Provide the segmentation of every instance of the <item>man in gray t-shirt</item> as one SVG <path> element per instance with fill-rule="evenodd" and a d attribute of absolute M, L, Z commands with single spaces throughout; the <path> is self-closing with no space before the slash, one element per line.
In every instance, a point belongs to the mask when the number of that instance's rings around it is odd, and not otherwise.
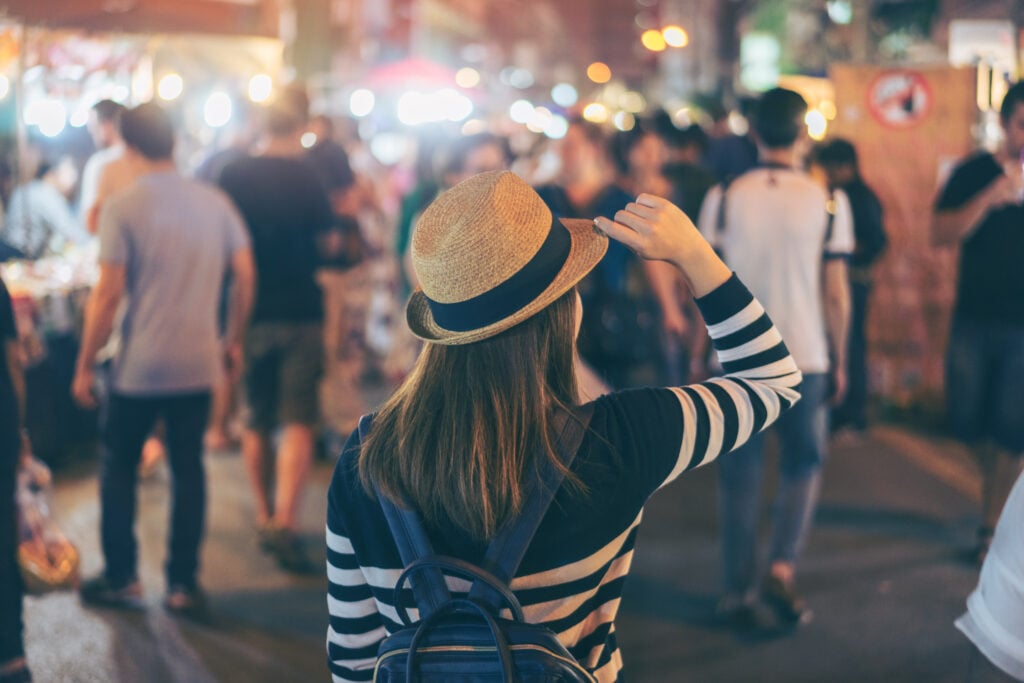
<path fill-rule="evenodd" d="M 87 305 L 84 334 L 71 393 L 82 406 L 95 408 L 94 369 L 97 353 L 112 331 L 116 310 L 123 299 L 125 311 L 121 325 L 121 346 L 113 362 L 101 478 L 101 541 L 106 564 L 104 574 L 81 585 L 81 597 L 87 603 L 119 606 L 134 602 L 142 594 L 137 578 L 134 527 L 136 474 L 143 443 L 158 419 L 166 423 L 168 458 L 173 480 L 173 508 L 167 566 L 168 592 L 165 607 L 184 614 L 202 607 L 202 599 L 197 580 L 199 548 L 205 516 L 205 480 L 201 461 L 203 436 L 209 412 L 210 390 L 223 368 L 226 353 L 239 357 L 241 333 L 252 306 L 254 267 L 246 229 L 231 201 L 216 189 L 185 178 L 177 172 L 172 157 L 174 134 L 170 119 L 156 104 L 145 104 L 123 113 L 120 124 L 127 151 L 141 171 L 136 184 L 106 200 L 99 216 L 100 276 Z M 224 279 L 230 273 L 233 285 L 224 340 L 218 332 L 218 307 Z"/>

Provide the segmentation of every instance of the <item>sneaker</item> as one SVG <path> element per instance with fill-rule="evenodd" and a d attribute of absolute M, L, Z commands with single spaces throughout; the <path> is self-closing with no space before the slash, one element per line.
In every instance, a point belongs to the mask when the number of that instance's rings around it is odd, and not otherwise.
<path fill-rule="evenodd" d="M 190 588 L 182 585 L 172 585 L 164 599 L 163 604 L 165 609 L 173 614 L 192 619 L 202 619 L 208 616 L 208 606 L 205 593 L 197 587 Z"/>
<path fill-rule="evenodd" d="M 764 578 L 761 589 L 762 598 L 768 606 L 772 608 L 781 622 L 791 626 L 795 626 L 809 623 L 813 617 L 813 612 L 807 607 L 806 603 L 795 591 L 792 585 L 787 585 L 777 578 L 770 575 Z"/>
<path fill-rule="evenodd" d="M 141 607 L 142 591 L 140 583 L 134 579 L 124 582 L 111 582 L 104 574 L 83 582 L 79 589 L 80 600 L 85 604 L 99 606 L 136 609 Z"/>
<path fill-rule="evenodd" d="M 318 569 L 309 558 L 299 537 L 291 531 L 284 529 L 273 529 L 266 534 L 265 548 L 275 557 L 279 566 L 286 571 L 295 574 L 311 574 L 316 573 Z M 261 535 L 261 545 L 265 541 Z"/>

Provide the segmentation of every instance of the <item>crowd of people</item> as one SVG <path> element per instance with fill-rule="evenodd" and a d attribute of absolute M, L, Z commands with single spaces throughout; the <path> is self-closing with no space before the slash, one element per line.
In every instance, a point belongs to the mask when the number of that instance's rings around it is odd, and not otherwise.
<path fill-rule="evenodd" d="M 774 88 L 756 100 L 747 136 L 696 125 L 679 128 L 663 113 L 617 133 L 575 118 L 563 138 L 519 150 L 494 132 L 463 135 L 425 148 L 418 176 L 387 171 L 326 115 L 310 119 L 306 93 L 292 87 L 187 174 L 176 154 L 173 119 L 156 104 L 97 103 L 90 124 L 97 150 L 80 174 L 65 160 L 46 161 L 8 196 L 0 241 L 1 256 L 36 260 L 72 242 L 98 240 L 99 277 L 89 297 L 71 392 L 78 405 L 102 412 L 100 489 L 103 572 L 80 585 L 83 604 L 116 607 L 135 605 L 142 598 L 134 528 L 138 479 L 150 461 L 165 457 L 173 481 L 164 606 L 172 613 L 196 617 L 207 609 L 199 578 L 206 498 L 203 452 L 239 446 L 252 489 L 255 541 L 288 572 L 318 572 L 300 538 L 299 514 L 318 444 L 344 443 L 328 495 L 329 667 L 336 680 L 370 680 L 380 642 L 403 627 L 392 593 L 407 561 L 392 538 L 379 497 L 417 511 L 438 551 L 479 564 L 488 542 L 526 507 L 538 466 L 549 459 L 566 477 L 511 582 L 528 622 L 545 623 L 597 681 L 617 681 L 622 667 L 613 623 L 643 506 L 654 492 L 696 466 L 717 461 L 723 592 L 716 612 L 724 624 L 744 633 L 793 628 L 813 618 L 797 584 L 798 562 L 814 517 L 831 434 L 856 440 L 869 422 L 866 326 L 873 268 L 887 244 L 881 203 L 860 175 L 855 146 L 839 138 L 813 147 L 805 132 L 806 101 L 794 91 Z M 1024 426 L 1018 400 L 1024 374 L 1024 285 L 1015 274 L 1015 256 L 1023 253 L 1021 151 L 1024 147 L 1024 85 L 1017 84 L 1003 100 L 1004 148 L 965 160 L 938 194 L 934 243 L 962 247 L 947 387 L 952 426 L 980 454 L 985 494 L 975 555 L 985 565 L 1001 509 L 1021 468 Z M 30 680 L 22 646 L 13 498 L 15 470 L 31 449 L 24 416 L 25 394 L 9 295 L 0 285 L 0 331 L 7 361 L 0 368 L 0 500 L 0 683 Z M 960 625 L 989 661 L 1024 681 L 1024 656 L 990 635 L 1005 625 L 980 587 Z M 764 436 L 769 425 L 778 437 L 780 458 L 768 563 L 758 563 Z M 558 423 L 577 419 L 586 405 L 588 429 L 574 459 L 560 461 Z M 361 387 L 371 373 L 398 387 L 368 422 Z M 992 554 L 1024 578 L 1001 529 Z M 1000 587 L 998 571 L 985 569 L 981 581 Z M 77 216 L 68 200 L 78 185 Z"/>

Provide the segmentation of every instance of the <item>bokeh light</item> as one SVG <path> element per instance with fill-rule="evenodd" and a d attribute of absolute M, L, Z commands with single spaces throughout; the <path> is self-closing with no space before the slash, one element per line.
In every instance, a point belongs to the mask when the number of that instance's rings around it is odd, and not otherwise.
<path fill-rule="evenodd" d="M 516 123 L 523 124 L 527 123 L 533 114 L 534 110 L 534 105 L 527 100 L 521 99 L 516 101 L 510 106 L 509 113 L 510 119 Z"/>
<path fill-rule="evenodd" d="M 9 79 L 6 75 L 0 74 L 0 99 L 6 98 L 10 92 L 10 83 Z"/>
<path fill-rule="evenodd" d="M 667 46 L 665 39 L 660 31 L 653 29 L 649 29 L 641 34 L 641 42 L 646 49 L 656 52 L 664 51 Z"/>
<path fill-rule="evenodd" d="M 169 101 L 175 100 L 182 94 L 184 86 L 182 77 L 176 73 L 168 73 L 159 80 L 157 88 L 157 94 L 162 100 Z"/>
<path fill-rule="evenodd" d="M 268 74 L 257 74 L 250 79 L 248 86 L 248 95 L 251 101 L 258 103 L 266 102 L 271 97 L 273 90 L 273 80 Z"/>
<path fill-rule="evenodd" d="M 230 97 L 227 93 L 220 91 L 216 91 L 207 98 L 204 108 L 204 119 L 207 125 L 214 128 L 222 127 L 230 121 L 233 111 L 233 105 Z"/>
<path fill-rule="evenodd" d="M 825 115 L 817 109 L 808 111 L 805 117 L 805 122 L 807 126 L 808 134 L 814 140 L 819 141 L 824 139 L 827 129 L 828 124 Z"/>
<path fill-rule="evenodd" d="M 551 91 L 551 96 L 553 101 L 560 106 L 565 107 L 570 107 L 576 104 L 578 100 L 578 93 L 575 87 L 568 83 L 559 83 L 554 86 Z"/>
<path fill-rule="evenodd" d="M 687 32 L 682 27 L 675 25 L 669 25 L 662 29 L 662 36 L 666 44 L 671 47 L 680 48 L 687 46 L 689 43 L 689 37 Z"/>
<path fill-rule="evenodd" d="M 607 83 L 611 78 L 612 74 L 608 65 L 602 62 L 594 62 L 587 67 L 587 76 L 592 82 L 600 84 Z"/>
<path fill-rule="evenodd" d="M 463 88 L 469 89 L 477 86 L 481 83 L 481 78 L 480 74 L 477 70 L 470 67 L 465 67 L 460 69 L 456 72 L 455 79 L 456 84 Z"/>
<path fill-rule="evenodd" d="M 351 114 L 355 117 L 360 118 L 369 115 L 373 110 L 375 106 L 375 96 L 373 92 L 363 87 L 352 92 L 349 102 L 349 109 Z"/>
<path fill-rule="evenodd" d="M 311 148 L 316 145 L 318 138 L 316 134 L 310 131 L 306 131 L 300 138 L 300 143 L 303 147 L 307 149 Z"/>
<path fill-rule="evenodd" d="M 55 99 L 42 99 L 29 104 L 24 111 L 24 123 L 36 126 L 41 134 L 48 137 L 57 137 L 64 129 L 67 122 L 67 113 L 63 103 Z"/>
<path fill-rule="evenodd" d="M 615 114 L 613 118 L 613 123 L 617 129 L 624 132 L 632 130 L 636 124 L 636 120 L 634 115 L 628 112 L 620 111 Z"/>
<path fill-rule="evenodd" d="M 569 122 L 564 116 L 558 115 L 554 115 L 545 127 L 543 131 L 548 138 L 555 139 L 561 139 L 567 134 L 569 126 Z"/>
<path fill-rule="evenodd" d="M 582 115 L 584 119 L 592 123 L 601 124 L 606 123 L 609 117 L 609 112 L 607 108 L 604 104 L 598 102 L 594 102 L 587 105 L 583 110 Z"/>

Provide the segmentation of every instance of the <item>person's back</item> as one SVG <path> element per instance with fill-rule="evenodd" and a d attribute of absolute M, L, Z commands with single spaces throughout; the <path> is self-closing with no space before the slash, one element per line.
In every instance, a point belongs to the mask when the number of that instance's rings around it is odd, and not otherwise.
<path fill-rule="evenodd" d="M 829 219 L 829 196 L 825 190 L 804 173 L 792 169 L 761 168 L 746 172 L 728 186 L 724 208 L 720 208 L 722 193 L 718 187 L 708 196 L 699 224 L 706 237 L 718 247 L 730 267 L 745 274 L 745 283 L 773 314 L 773 319 L 789 343 L 791 350 L 803 372 L 826 372 L 829 366 L 822 294 L 821 264 L 827 253 L 844 254 L 851 249 L 848 201 L 840 191 L 834 194 L 836 219 Z M 720 224 L 719 212 L 724 210 L 724 221 Z"/>
<path fill-rule="evenodd" d="M 303 90 L 287 90 L 268 108 L 258 156 L 233 162 L 221 172 L 220 184 L 241 212 L 251 237 L 257 272 L 256 302 L 251 324 L 246 332 L 244 345 L 247 416 L 242 448 L 256 499 L 255 517 L 262 547 L 276 554 L 279 564 L 288 571 L 309 572 L 312 565 L 302 550 L 298 534 L 299 508 L 314 448 L 314 430 L 322 416 L 318 398 L 324 359 L 323 296 L 315 275 L 322 262 L 317 240 L 332 225 L 333 215 L 326 191 L 304 158 L 301 136 L 307 119 L 308 101 Z M 272 462 L 275 439 L 279 453 Z M 276 468 L 276 476 L 265 474 Z"/>
<path fill-rule="evenodd" d="M 531 475 L 552 452 L 555 410 L 572 410 L 579 400 L 573 373 L 575 338 L 581 315 L 575 284 L 602 260 L 610 234 L 643 258 L 669 261 L 688 277 L 724 361 L 727 376 L 701 385 L 617 392 L 594 401 L 589 431 L 510 584 L 530 623 L 543 623 L 598 681 L 619 681 L 622 665 L 614 625 L 644 506 L 652 493 L 690 469 L 713 461 L 774 420 L 797 401 L 800 374 L 764 311 L 697 233 L 685 215 L 665 200 L 644 194 L 616 217 L 621 221 L 554 219 L 541 198 L 519 178 L 508 172 L 476 175 L 443 195 L 426 210 L 414 234 L 413 257 L 423 288 L 414 294 L 406 311 L 410 329 L 427 344 L 408 380 L 374 417 L 366 442 L 354 433 L 339 459 L 328 496 L 327 538 L 330 626 L 328 633 L 328 662 L 336 681 L 371 680 L 379 642 L 402 627 L 393 593 L 403 565 L 377 496 L 402 499 L 423 518 L 434 551 L 480 565 L 488 541 L 528 503 Z M 452 593 L 464 595 L 467 583 L 450 579 Z"/>
<path fill-rule="evenodd" d="M 115 384 L 123 391 L 179 390 L 206 386 L 219 372 L 219 341 L 217 314 L 226 267 L 240 236 L 232 231 L 238 219 L 228 199 L 221 192 L 181 176 L 176 170 L 145 174 L 132 187 L 109 200 L 104 216 L 119 223 L 116 237 L 111 224 L 101 228 L 101 258 L 123 258 L 126 269 L 127 304 L 122 325 L 123 350 L 115 360 Z"/>
<path fill-rule="evenodd" d="M 122 302 L 121 340 L 104 400 L 106 404 L 101 477 L 101 538 L 105 566 L 101 574 L 82 582 L 79 593 L 83 603 L 111 607 L 135 607 L 143 594 L 137 571 L 138 550 L 134 531 L 137 472 L 144 443 L 159 420 L 166 425 L 168 463 L 173 482 L 170 540 L 166 565 L 167 595 L 163 605 L 174 614 L 201 614 L 206 601 L 198 582 L 200 550 L 205 513 L 205 477 L 202 465 L 202 439 L 209 413 L 210 390 L 219 377 L 225 356 L 237 347 L 250 308 L 254 276 L 250 249 L 242 221 L 222 193 L 181 177 L 173 159 L 175 135 L 170 116 L 155 103 L 145 103 L 124 113 L 119 124 L 129 154 L 142 176 L 131 187 L 105 201 L 99 213 L 99 277 L 89 296 L 72 390 L 74 398 L 83 408 L 98 408 L 95 381 L 97 355 L 110 336 Z M 233 283 L 223 341 L 218 336 L 217 313 L 222 283 L 229 272 Z"/>
<path fill-rule="evenodd" d="M 779 329 L 789 343 L 796 364 L 804 374 L 802 403 L 780 420 L 775 429 L 780 441 L 779 476 L 768 566 L 758 586 L 759 497 L 763 476 L 763 436 L 757 435 L 719 466 L 720 518 L 724 592 L 717 611 L 724 621 L 741 631 L 772 630 L 778 626 L 791 627 L 807 621 L 812 614 L 795 590 L 796 562 L 806 542 L 816 506 L 823 464 L 827 455 L 828 401 L 844 395 L 849 311 L 849 292 L 845 259 L 854 248 L 849 206 L 841 191 L 831 198 L 798 167 L 807 138 L 805 124 L 806 102 L 794 91 L 777 88 L 762 95 L 754 115 L 754 134 L 758 141 L 763 165 L 708 193 L 698 224 L 705 237 L 714 244 L 729 265 L 745 275 L 753 293 L 769 307 Z M 771 607 L 773 619 L 762 606 Z"/>
<path fill-rule="evenodd" d="M 316 241 L 317 235 L 331 224 L 332 218 L 330 207 L 324 188 L 309 166 L 300 159 L 281 156 L 261 156 L 237 160 L 225 167 L 221 174 L 220 185 L 236 204 L 250 231 L 257 268 L 258 286 L 253 321 L 307 322 L 321 320 L 323 313 L 320 289 L 316 282 L 315 274 L 320 261 Z"/>

